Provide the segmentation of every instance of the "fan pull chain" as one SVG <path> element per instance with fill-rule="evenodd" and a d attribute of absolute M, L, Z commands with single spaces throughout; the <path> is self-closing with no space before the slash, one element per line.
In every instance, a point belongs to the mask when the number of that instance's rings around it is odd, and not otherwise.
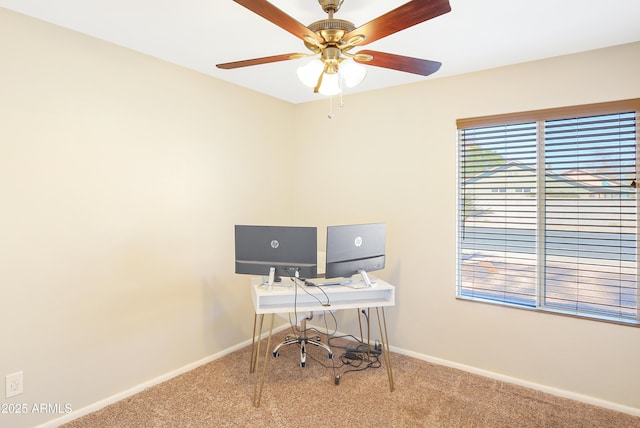
<path fill-rule="evenodd" d="M 339 104 L 339 108 L 344 108 L 345 105 L 343 97 L 343 92 L 342 80 L 340 80 Z M 329 96 L 329 110 L 328 119 L 332 119 L 334 118 L 333 109 L 333 96 Z"/>

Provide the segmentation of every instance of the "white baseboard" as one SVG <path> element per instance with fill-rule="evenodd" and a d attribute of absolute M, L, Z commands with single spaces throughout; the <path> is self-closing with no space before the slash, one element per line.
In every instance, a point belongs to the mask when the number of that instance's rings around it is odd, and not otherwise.
<path fill-rule="evenodd" d="M 554 395 L 621 412 L 640 417 L 640 409 L 611 402 L 593 397 L 539 384 L 481 369 L 396 347 L 390 345 L 390 351 L 435 364 L 458 369 L 471 373 L 536 390 Z M 73 412 L 38 426 L 37 428 L 53 428 L 99 410 L 109 405 L 122 400 L 153 386 L 171 379 L 247 346 L 251 343 L 251 338 L 247 340 L 229 348 L 138 385 Z M 290 326 L 286 324 L 274 329 L 274 333 L 286 330 Z"/>
<path fill-rule="evenodd" d="M 176 377 L 245 347 L 251 344 L 251 338 L 224 350 L 179 368 L 163 375 L 157 377 L 119 393 L 77 410 L 75 410 L 68 414 L 37 426 L 36 428 L 55 428 L 63 424 L 86 415 L 100 410 L 105 407 L 134 395 L 146 389 Z M 290 326 L 286 324 L 273 329 L 273 333 L 281 332 Z M 263 333 L 263 337 L 267 337 L 267 333 Z"/>
<path fill-rule="evenodd" d="M 466 372 L 525 387 L 547 393 L 564 398 L 570 399 L 592 405 L 636 416 L 640 416 L 640 408 L 632 407 L 586 395 L 564 390 L 549 386 L 539 384 L 497 373 L 439 358 L 392 346 L 388 348 L 393 352 L 404 355 L 435 364 L 462 370 Z M 337 336 L 344 336 L 348 334 L 339 331 L 334 334 Z M 322 331 L 322 326 L 314 326 L 321 331 Z"/>
<path fill-rule="evenodd" d="M 592 405 L 636 416 L 640 416 L 640 408 L 631 407 L 585 395 L 531 382 L 466 365 L 406 350 L 391 346 L 390 350 L 394 352 L 432 363 L 465 371 L 471 373 L 536 390 L 564 398 L 570 399 Z"/>

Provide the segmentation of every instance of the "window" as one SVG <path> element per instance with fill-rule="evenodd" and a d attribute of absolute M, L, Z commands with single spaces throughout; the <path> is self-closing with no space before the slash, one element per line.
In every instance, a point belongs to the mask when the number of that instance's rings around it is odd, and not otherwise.
<path fill-rule="evenodd" d="M 640 325 L 639 293 L 637 279 L 638 268 L 636 162 L 639 144 L 637 114 L 640 109 L 640 99 L 627 101 L 472 119 L 458 120 L 458 201 L 457 292 L 458 298 L 495 303 L 629 324 Z"/>

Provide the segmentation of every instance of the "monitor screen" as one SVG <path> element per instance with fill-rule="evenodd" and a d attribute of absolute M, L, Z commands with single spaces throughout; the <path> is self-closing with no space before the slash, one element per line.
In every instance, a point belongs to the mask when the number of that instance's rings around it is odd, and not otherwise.
<path fill-rule="evenodd" d="M 355 274 L 360 274 L 367 285 L 371 285 L 366 272 L 384 269 L 385 263 L 386 223 L 373 223 L 369 224 L 334 226 L 329 226 L 327 230 L 325 278 L 350 277 Z"/>
<path fill-rule="evenodd" d="M 317 274 L 317 227 L 275 226 L 235 225 L 235 273 L 244 274 L 270 276 L 270 284 L 274 281 L 278 281 L 282 277 L 316 278 Z"/>

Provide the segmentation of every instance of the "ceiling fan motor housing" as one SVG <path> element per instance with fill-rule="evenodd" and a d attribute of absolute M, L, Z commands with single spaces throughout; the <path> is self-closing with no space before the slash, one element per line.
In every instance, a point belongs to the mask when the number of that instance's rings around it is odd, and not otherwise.
<path fill-rule="evenodd" d="M 323 38 L 323 39 L 327 45 L 337 45 L 342 41 L 345 34 L 354 30 L 355 26 L 350 21 L 335 19 L 325 19 L 313 23 L 307 27 L 309 29 Z"/>

